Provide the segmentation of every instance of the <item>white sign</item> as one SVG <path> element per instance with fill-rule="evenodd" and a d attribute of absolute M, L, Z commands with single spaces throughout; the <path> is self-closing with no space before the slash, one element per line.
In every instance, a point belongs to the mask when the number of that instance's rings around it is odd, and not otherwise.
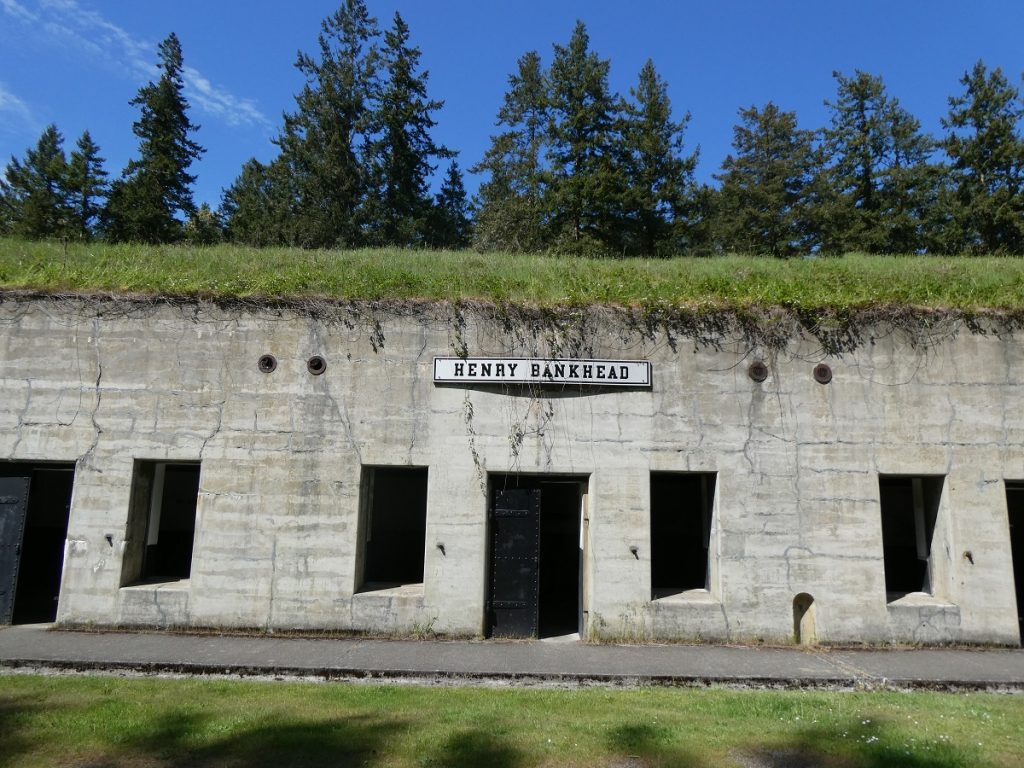
<path fill-rule="evenodd" d="M 504 384 L 568 384 L 606 386 L 651 387 L 651 363 L 646 361 L 594 360 L 528 358 L 453 358 L 435 357 L 434 362 L 434 382 L 449 384 L 483 384 L 487 383 Z"/>

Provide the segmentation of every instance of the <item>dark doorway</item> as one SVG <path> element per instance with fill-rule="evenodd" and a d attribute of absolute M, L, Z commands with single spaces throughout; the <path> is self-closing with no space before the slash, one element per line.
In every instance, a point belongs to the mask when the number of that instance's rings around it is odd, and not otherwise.
<path fill-rule="evenodd" d="M 0 624 L 12 624 L 52 622 L 56 620 L 74 475 L 74 464 L 32 464 L 16 462 L 0 462 Z"/>
<path fill-rule="evenodd" d="M 500 475 L 492 477 L 490 517 L 491 564 L 487 606 L 488 633 L 494 637 L 555 637 L 580 632 L 582 568 L 582 556 L 580 530 L 584 482 L 575 478 Z"/>
<path fill-rule="evenodd" d="M 1012 563 L 1015 586 L 1019 632 L 1022 645 L 1024 645 L 1024 482 L 1006 482 L 1006 488 Z"/>

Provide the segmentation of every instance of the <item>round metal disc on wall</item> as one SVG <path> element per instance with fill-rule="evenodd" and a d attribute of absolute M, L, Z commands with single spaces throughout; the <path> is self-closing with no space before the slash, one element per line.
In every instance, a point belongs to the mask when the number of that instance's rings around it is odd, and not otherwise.
<path fill-rule="evenodd" d="M 309 358 L 307 362 L 307 369 L 309 373 L 315 376 L 321 375 L 326 371 L 327 365 L 326 359 L 318 355 L 316 355 Z"/>
<path fill-rule="evenodd" d="M 768 376 L 768 366 L 762 361 L 758 360 L 751 363 L 748 368 L 748 376 L 754 381 L 759 383 L 765 381 Z"/>
<path fill-rule="evenodd" d="M 259 371 L 265 373 L 271 373 L 275 371 L 277 366 L 277 360 L 275 356 L 271 354 L 265 354 L 259 357 L 257 364 Z"/>
<path fill-rule="evenodd" d="M 833 375 L 831 367 L 824 363 L 820 363 L 814 367 L 813 372 L 814 380 L 821 384 L 827 384 L 831 382 Z"/>

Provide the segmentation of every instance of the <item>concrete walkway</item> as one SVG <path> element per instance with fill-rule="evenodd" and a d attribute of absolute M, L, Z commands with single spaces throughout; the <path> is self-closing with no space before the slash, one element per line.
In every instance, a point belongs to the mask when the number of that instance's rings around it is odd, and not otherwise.
<path fill-rule="evenodd" d="M 566 685 L 694 685 L 715 684 L 768 687 L 872 687 L 1024 690 L 1024 650 L 963 650 L 959 649 L 855 650 L 667 645 L 619 646 L 582 644 L 578 642 L 322 639 L 264 636 L 250 637 L 149 633 L 52 631 L 48 626 L 0 627 L 0 671 L 21 669 L 322 678 L 333 679 L 392 679 L 439 683 Z"/>

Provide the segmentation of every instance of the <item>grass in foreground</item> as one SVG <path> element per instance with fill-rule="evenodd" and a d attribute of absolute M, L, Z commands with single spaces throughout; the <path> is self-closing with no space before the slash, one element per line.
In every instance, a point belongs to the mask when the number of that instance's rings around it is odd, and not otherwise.
<path fill-rule="evenodd" d="M 627 690 L 557 690 L 446 688 L 226 681 L 0 676 L 0 766 L 88 765 L 93 766 L 492 766 L 496 768 L 535 766 L 703 767 L 738 765 L 850 768 L 1019 766 L 1024 749 L 1024 696 L 983 694 L 795 692 L 649 689 Z"/>
<path fill-rule="evenodd" d="M 377 249 L 342 251 L 307 251 L 281 248 L 255 249 L 226 245 L 210 247 L 69 244 L 0 239 L 0 288 L 240 298 L 268 297 L 385 300 L 476 300 L 545 306 L 595 304 L 647 307 L 710 305 L 732 308 L 784 306 L 809 310 L 841 310 L 893 305 L 928 308 L 1024 310 L 1024 259 L 1005 257 L 991 258 L 848 255 L 840 258 L 781 260 L 757 257 L 646 259 L 600 259 L 514 254 Z"/>

